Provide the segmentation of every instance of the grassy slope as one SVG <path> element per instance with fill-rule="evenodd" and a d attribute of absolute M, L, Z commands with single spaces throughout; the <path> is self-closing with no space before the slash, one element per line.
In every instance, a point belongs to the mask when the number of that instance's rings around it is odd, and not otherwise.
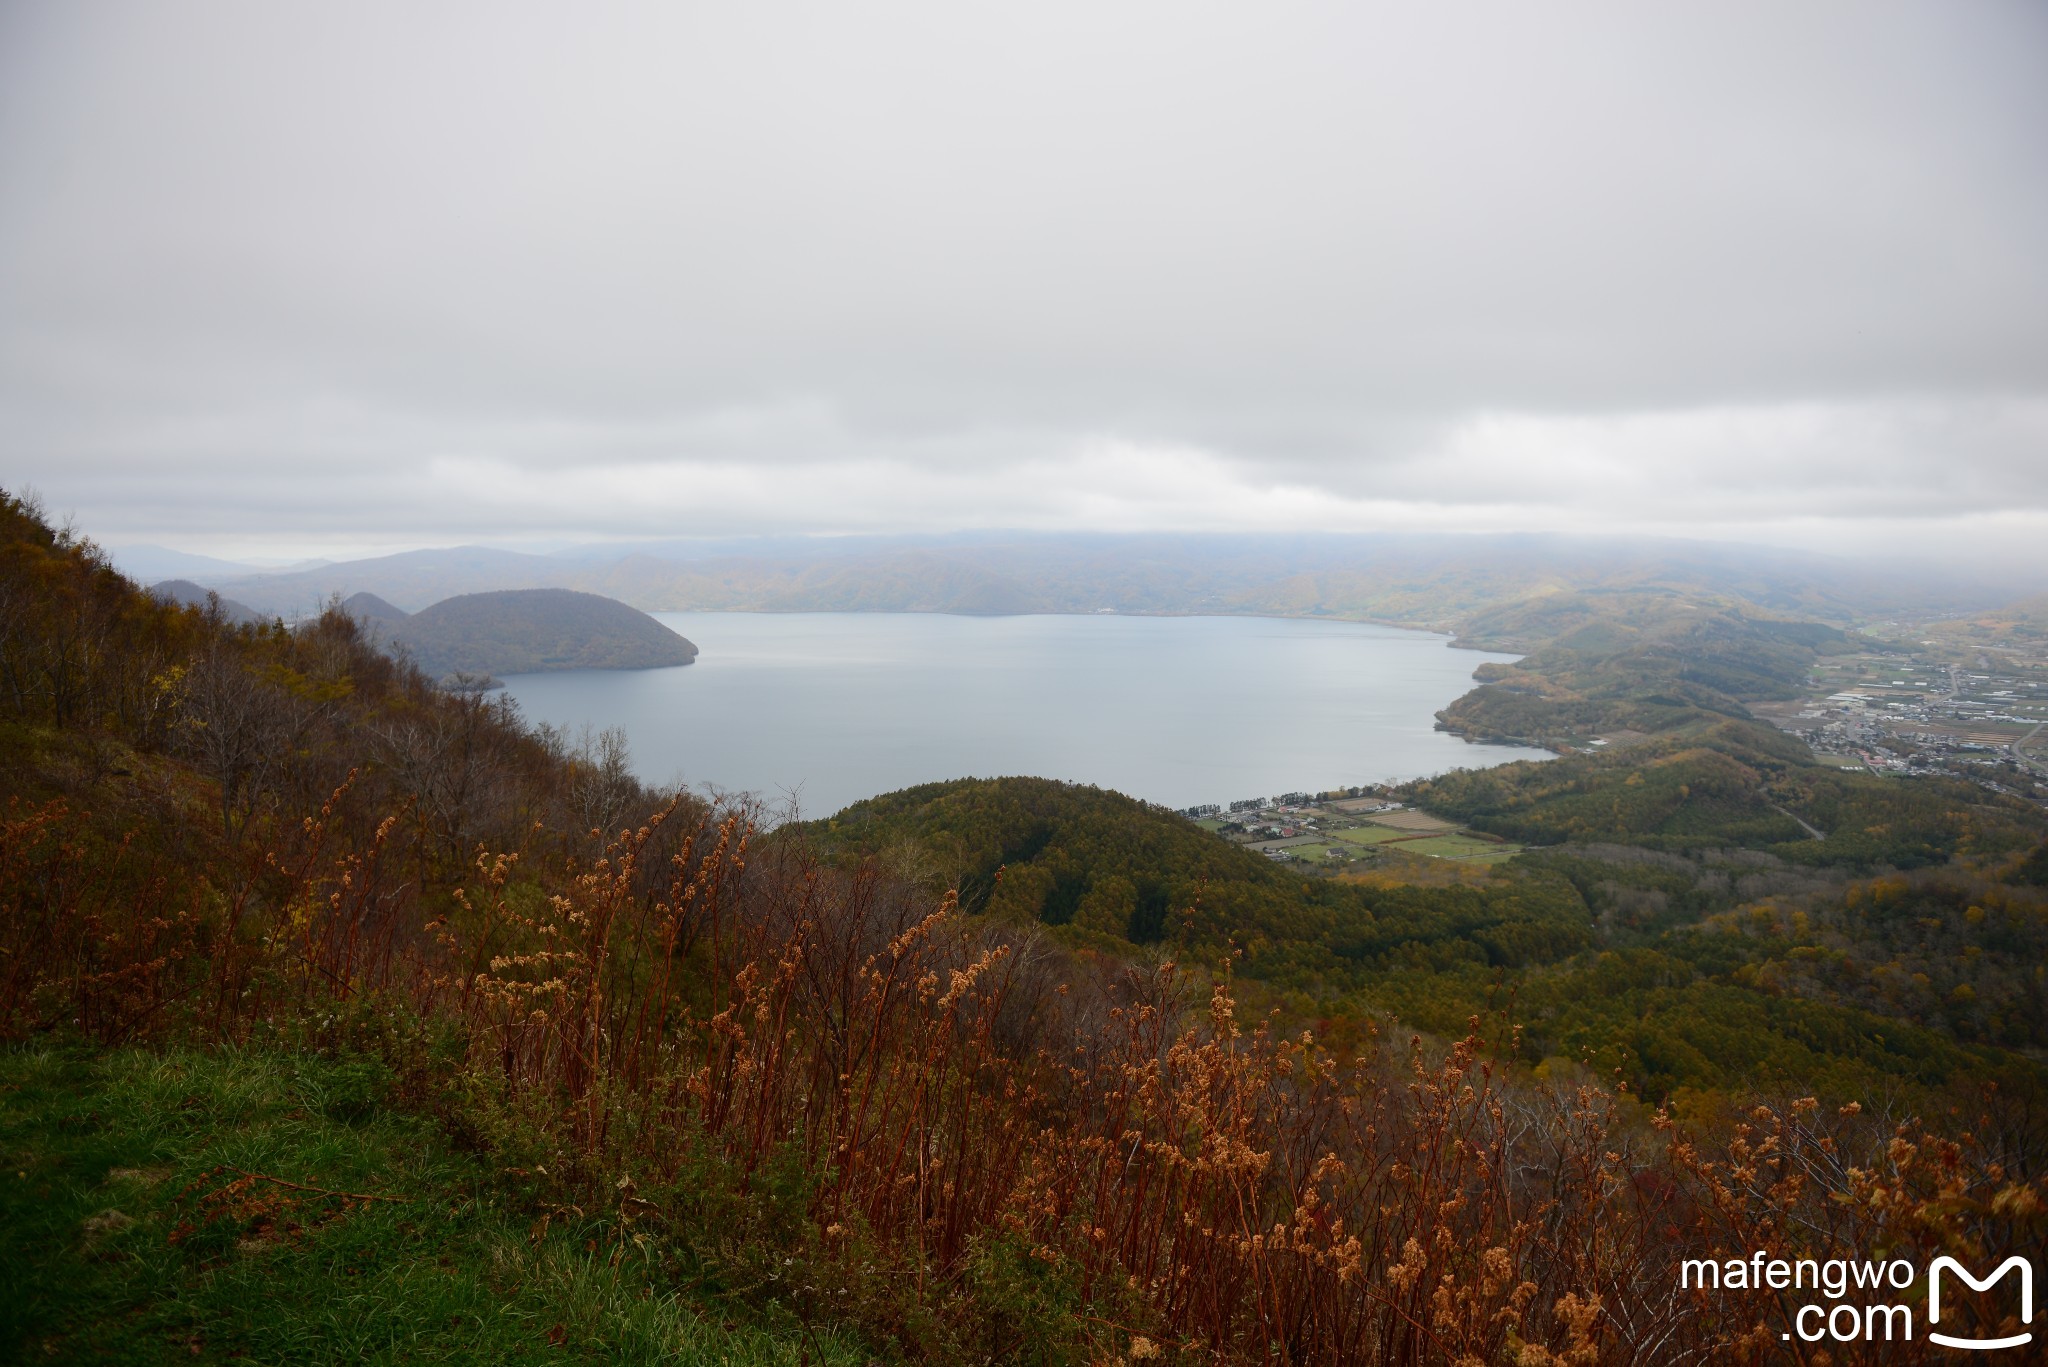
<path fill-rule="evenodd" d="M 789 1323 L 733 1322 L 720 1304 L 670 1292 L 632 1246 L 614 1268 L 604 1227 L 569 1215 L 535 1241 L 527 1215 L 507 1208 L 478 1162 L 451 1150 L 430 1124 L 379 1107 L 377 1066 L 262 1051 L 83 1054 L 44 1046 L 0 1052 L 0 1277 L 0 1360 L 56 1363 L 209 1361 L 376 1362 L 866 1363 L 868 1355 L 842 1340 Z M 237 1168 L 338 1192 L 399 1195 L 401 1202 L 352 1202 L 257 1181 L 236 1189 Z"/>

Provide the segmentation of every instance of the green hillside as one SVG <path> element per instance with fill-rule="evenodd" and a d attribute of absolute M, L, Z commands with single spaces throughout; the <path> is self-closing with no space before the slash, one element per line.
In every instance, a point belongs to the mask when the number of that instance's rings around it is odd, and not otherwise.
<path fill-rule="evenodd" d="M 807 831 L 832 858 L 880 856 L 930 870 L 937 883 L 958 888 L 964 910 L 1072 930 L 1077 942 L 1117 949 L 1165 943 L 1213 962 L 1233 945 L 1243 950 L 1242 971 L 1253 978 L 1318 991 L 1350 989 L 1383 970 L 1457 962 L 1499 967 L 1547 962 L 1585 947 L 1586 911 L 1562 880 L 1533 876 L 1458 888 L 1378 888 L 1298 875 L 1173 815 L 1113 792 L 1042 779 L 1018 778 L 931 784 L 857 803 Z"/>
<path fill-rule="evenodd" d="M 1675 778 L 1641 799 L 1621 756 L 1581 756 L 1511 768 L 1542 786 L 1504 786 L 1518 821 L 1506 833 L 1544 846 L 1465 884 L 1428 887 L 1373 873 L 1354 879 L 1319 877 L 1274 864 L 1182 819 L 1111 792 L 1035 779 L 960 780 L 873 798 L 805 831 L 835 858 L 874 857 L 960 891 L 965 909 L 1047 927 L 1067 943 L 1115 952 L 1149 944 L 1192 961 L 1217 963 L 1236 947 L 1235 969 L 1323 1021 L 1385 1008 L 1445 1033 L 1515 997 L 1528 1061 L 1598 1054 L 1649 1098 L 1763 1082 L 1818 1088 L 1845 1101 L 1880 1078 L 1939 1089 L 1990 1076 L 2042 1080 L 2020 1054 L 2048 1047 L 2048 1002 L 2037 974 L 2048 895 L 1971 869 L 2009 863 L 2042 838 L 2045 823 L 2019 803 L 1991 802 L 1953 813 L 1954 791 L 1927 792 L 1795 765 L 1795 780 L 1813 783 L 1806 808 L 1842 821 L 1890 822 L 1892 835 L 1811 842 L 1791 819 L 1773 813 L 1764 774 L 1715 749 L 1695 747 L 1667 757 Z M 1803 948 L 1842 934 L 1845 912 L 1909 886 L 1911 902 L 1954 900 L 1956 886 L 1990 886 L 2011 915 L 1966 922 L 1947 914 L 1949 948 L 1974 983 L 1958 1002 L 1985 994 L 1971 1011 L 1929 1011 L 1909 968 L 1893 967 L 1895 991 L 1845 991 L 1839 973 L 1788 974 L 1776 959 L 1840 961 L 1842 950 Z M 1442 813 L 1463 817 L 1486 770 L 1412 786 L 1406 794 Z M 1607 813 L 1621 792 L 1637 803 L 1621 821 L 1579 832 L 1576 813 L 1588 805 Z M 1684 1042 L 1730 1029 L 1747 1033 L 1742 1050 L 1697 1052 Z M 1890 940 L 1862 940 L 1864 970 L 1894 959 Z M 1927 878 L 1896 885 L 1883 870 L 1911 861 L 1932 866 Z M 1766 904 L 1770 930 L 1747 909 Z M 1672 805 L 1687 811 L 1674 836 Z"/>

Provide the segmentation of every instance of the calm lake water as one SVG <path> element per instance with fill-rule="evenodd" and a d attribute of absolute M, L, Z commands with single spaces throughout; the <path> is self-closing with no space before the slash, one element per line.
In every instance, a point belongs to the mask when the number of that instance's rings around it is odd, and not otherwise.
<path fill-rule="evenodd" d="M 794 793 L 804 816 L 826 816 L 861 798 L 930 781 L 969 776 L 1035 775 L 1091 783 L 1175 807 L 1408 778 L 1544 755 L 1521 747 L 1470 744 L 1433 728 L 1435 712 L 1471 687 L 1470 675 L 1482 662 L 1513 657 L 1449 648 L 1441 636 L 1359 624 L 1234 617 L 1032 616 L 985 618 L 919 614 L 664 613 L 656 617 L 700 646 L 700 657 L 687 667 L 644 671 L 579 671 L 508 676 L 504 682 L 529 718 L 568 727 L 624 727 L 637 771 L 648 780 L 755 793 L 775 804 Z"/>

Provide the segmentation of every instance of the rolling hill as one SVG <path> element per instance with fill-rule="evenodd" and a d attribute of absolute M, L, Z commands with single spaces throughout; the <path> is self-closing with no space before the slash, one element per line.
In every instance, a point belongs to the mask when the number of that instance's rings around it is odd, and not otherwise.
<path fill-rule="evenodd" d="M 159 601 L 202 608 L 208 607 L 212 591 L 202 585 L 186 579 L 169 579 L 151 586 L 148 592 Z M 232 598 L 219 596 L 218 601 L 225 620 L 238 625 L 255 623 L 266 620 L 265 615 Z"/>
<path fill-rule="evenodd" d="M 386 626 L 406 621 L 412 615 L 372 592 L 356 592 L 341 602 L 342 610 L 365 624 L 382 624 Z"/>

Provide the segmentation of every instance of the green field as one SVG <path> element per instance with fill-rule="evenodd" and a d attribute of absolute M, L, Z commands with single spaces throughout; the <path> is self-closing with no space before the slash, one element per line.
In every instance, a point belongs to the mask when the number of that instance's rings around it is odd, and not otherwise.
<path fill-rule="evenodd" d="M 1521 852 L 1519 847 L 1493 845 L 1485 852 L 1459 856 L 1447 856 L 1461 863 L 1472 864 L 1498 864 L 1507 862 Z"/>
<path fill-rule="evenodd" d="M 1418 837 L 1415 833 L 1367 824 L 1362 827 L 1332 832 L 1337 839 L 1354 845 L 1383 846 L 1408 854 L 1483 863 L 1502 862 L 1520 852 L 1520 846 L 1482 839 L 1459 831 Z"/>
<path fill-rule="evenodd" d="M 1332 833 L 1337 839 L 1355 844 L 1376 845 L 1402 839 L 1411 833 L 1403 832 L 1384 827 L 1374 826 L 1364 826 L 1355 828 L 1337 831 Z"/>
<path fill-rule="evenodd" d="M 1476 855 L 1504 853 L 1504 847 L 1498 843 L 1459 834 L 1447 834 L 1402 842 L 1399 847 L 1403 852 L 1438 857 L 1459 858 Z M 1513 849 L 1506 849 L 1506 853 L 1513 854 Z"/>

